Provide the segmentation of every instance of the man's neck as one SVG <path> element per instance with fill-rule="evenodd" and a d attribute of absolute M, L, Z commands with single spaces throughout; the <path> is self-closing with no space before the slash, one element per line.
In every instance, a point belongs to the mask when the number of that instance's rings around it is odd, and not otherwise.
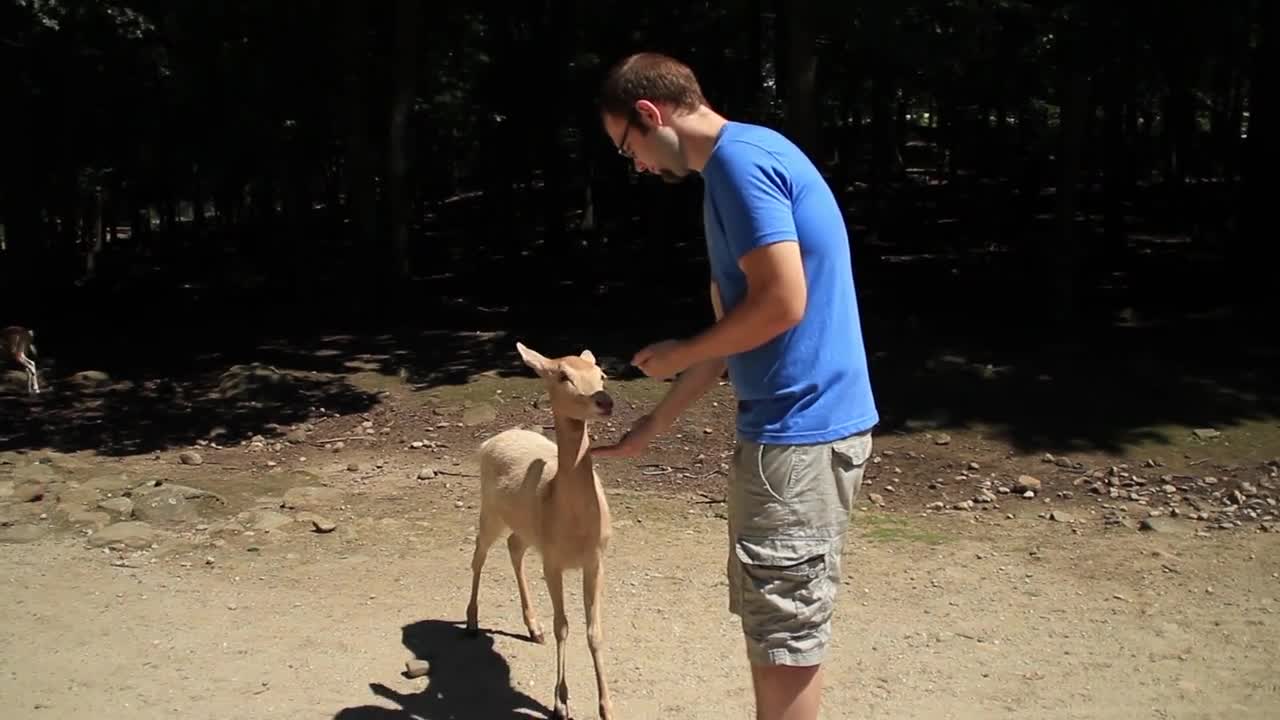
<path fill-rule="evenodd" d="M 716 112 L 704 106 L 693 112 L 673 117 L 671 123 L 681 137 L 682 143 L 682 153 L 689 168 L 700 173 L 707 163 L 721 132 L 728 121 Z"/>

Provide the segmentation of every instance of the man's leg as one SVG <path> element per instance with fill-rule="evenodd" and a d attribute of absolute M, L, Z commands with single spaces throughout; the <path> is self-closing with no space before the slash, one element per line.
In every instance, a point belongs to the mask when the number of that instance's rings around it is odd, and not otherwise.
<path fill-rule="evenodd" d="M 728 502 L 730 546 L 728 567 L 730 610 L 741 617 L 760 720 L 817 720 L 822 686 L 821 662 L 825 659 L 831 633 L 831 620 L 841 576 L 841 556 L 851 508 L 860 488 L 863 469 L 870 454 L 871 436 L 864 434 L 823 445 L 797 446 L 763 446 L 741 440 L 736 449 Z"/>
<path fill-rule="evenodd" d="M 752 675 L 755 697 L 757 718 L 773 720 L 816 720 L 819 716 L 822 685 L 822 666 L 816 665 L 803 667 L 779 665 L 756 665 L 752 664 Z"/>

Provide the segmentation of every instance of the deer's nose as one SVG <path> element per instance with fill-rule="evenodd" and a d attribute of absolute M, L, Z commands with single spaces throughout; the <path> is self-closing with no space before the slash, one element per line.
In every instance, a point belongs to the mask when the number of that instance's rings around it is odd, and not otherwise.
<path fill-rule="evenodd" d="M 599 391 L 593 395 L 594 402 L 599 410 L 605 414 L 611 414 L 613 407 L 613 400 L 608 394 L 603 391 Z"/>

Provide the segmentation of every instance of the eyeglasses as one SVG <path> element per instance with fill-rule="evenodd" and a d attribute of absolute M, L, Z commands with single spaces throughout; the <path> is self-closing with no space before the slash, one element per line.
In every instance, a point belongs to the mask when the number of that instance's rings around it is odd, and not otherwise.
<path fill-rule="evenodd" d="M 633 119 L 628 117 L 627 123 L 624 129 L 624 131 L 617 145 L 617 151 L 623 158 L 633 159 L 633 155 L 626 147 L 626 142 L 629 132 L 633 125 Z"/>

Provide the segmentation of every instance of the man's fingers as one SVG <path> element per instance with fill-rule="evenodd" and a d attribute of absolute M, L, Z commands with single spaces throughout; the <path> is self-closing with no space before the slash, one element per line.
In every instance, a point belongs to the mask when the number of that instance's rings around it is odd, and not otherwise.
<path fill-rule="evenodd" d="M 651 360 L 654 354 L 652 346 L 648 346 L 638 351 L 633 357 L 632 364 L 636 366 L 641 366 Z"/>

